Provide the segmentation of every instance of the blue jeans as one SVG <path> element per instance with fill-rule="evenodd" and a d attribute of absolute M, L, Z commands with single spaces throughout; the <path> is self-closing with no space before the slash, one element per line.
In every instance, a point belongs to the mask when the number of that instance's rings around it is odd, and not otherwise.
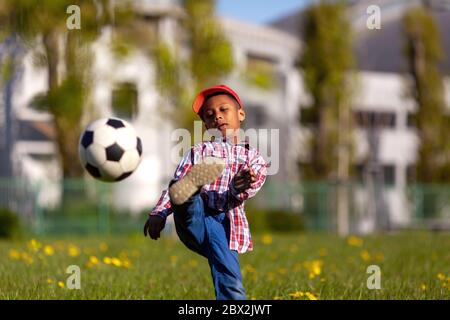
<path fill-rule="evenodd" d="M 246 294 L 242 283 L 242 279 L 237 251 L 231 250 L 229 248 L 230 221 L 225 212 L 215 211 L 207 207 L 199 193 L 197 193 L 186 202 L 178 207 L 172 204 L 172 208 L 174 215 L 174 220 L 176 231 L 181 241 L 191 250 L 207 258 L 210 266 L 217 301 L 218 300 L 241 300 L 246 299 Z"/>

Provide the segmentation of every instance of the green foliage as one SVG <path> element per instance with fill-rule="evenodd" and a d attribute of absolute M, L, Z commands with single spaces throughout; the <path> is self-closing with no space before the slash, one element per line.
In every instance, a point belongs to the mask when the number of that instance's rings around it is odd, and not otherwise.
<path fill-rule="evenodd" d="M 417 177 L 419 182 L 450 182 L 450 117 L 445 113 L 446 105 L 443 79 L 439 69 L 439 64 L 442 60 L 443 56 L 442 42 L 436 22 L 431 12 L 424 8 L 415 8 L 407 12 L 403 19 L 403 27 L 406 40 L 405 53 L 409 63 L 409 70 L 412 76 L 412 81 L 409 87 L 410 96 L 414 99 L 418 108 L 415 118 L 421 141 L 419 151 L 417 166 Z"/>
<path fill-rule="evenodd" d="M 8 81 L 10 79 L 14 72 L 14 62 L 12 58 L 6 56 L 5 61 L 4 60 L 1 64 L 1 79 L 2 81 L 0 83 Z"/>
<path fill-rule="evenodd" d="M 250 229 L 252 233 L 271 232 L 292 232 L 304 230 L 304 222 L 301 216 L 297 213 L 284 211 L 285 210 L 267 209 L 263 209 L 255 207 L 249 209 L 247 205 L 246 210 L 246 214 L 249 224 Z"/>
<path fill-rule="evenodd" d="M 134 83 L 130 83 L 126 82 L 121 84 L 113 91 L 112 100 L 112 107 L 114 112 L 117 117 L 127 119 L 132 119 L 137 113 L 137 100 L 138 98 L 136 85 Z"/>
<path fill-rule="evenodd" d="M 31 105 L 40 110 L 50 112 L 54 117 L 54 123 L 56 131 L 56 141 L 60 155 L 61 164 L 64 177 L 80 176 L 83 171 L 77 162 L 72 160 L 77 157 L 77 147 L 80 131 L 80 122 L 87 100 L 90 83 L 90 69 L 92 56 L 89 51 L 89 44 L 97 38 L 102 26 L 111 22 L 108 7 L 108 1 L 104 0 L 95 2 L 87 0 L 80 0 L 75 2 L 67 0 L 51 0 L 33 1 L 25 0 L 4 0 L 0 6 L 0 18 L 7 33 L 15 33 L 26 43 L 31 52 L 35 51 L 39 65 L 46 67 L 48 82 L 48 92 L 46 96 L 37 96 Z M 79 5 L 82 16 L 80 30 L 68 30 L 66 23 L 69 16 L 66 11 L 68 7 L 73 4 Z M 57 67 L 62 64 L 66 72 L 60 73 Z M 64 46 L 60 45 L 62 40 Z M 41 52 L 41 48 L 45 49 Z"/>
<path fill-rule="evenodd" d="M 276 85 L 275 73 L 274 72 L 273 67 L 265 63 L 254 63 L 249 65 L 246 70 L 244 76 L 248 84 L 252 85 L 263 90 L 268 90 L 273 89 Z"/>
<path fill-rule="evenodd" d="M 306 88 L 312 98 L 312 118 L 317 119 L 317 124 L 314 128 L 310 144 L 311 164 L 304 172 L 305 178 L 313 180 L 320 179 L 327 179 L 331 175 L 337 175 L 337 168 L 339 153 L 339 149 L 345 149 L 347 153 L 351 153 L 352 142 L 351 137 L 352 124 L 350 114 L 350 87 L 351 83 L 349 73 L 354 65 L 352 45 L 351 26 L 346 17 L 346 5 L 341 2 L 329 3 L 322 2 L 308 8 L 305 13 L 305 19 L 303 39 L 304 43 L 304 51 L 301 58 L 300 66 L 304 76 Z"/>
<path fill-rule="evenodd" d="M 217 22 L 214 11 L 215 4 L 215 0 L 184 0 L 183 3 L 188 17 L 185 21 L 185 27 L 187 31 L 191 50 L 190 59 L 190 70 L 196 81 L 197 89 L 201 89 L 205 86 L 214 84 L 220 77 L 224 76 L 233 69 L 232 50 L 230 43 L 227 41 L 220 26 Z"/>
<path fill-rule="evenodd" d="M 182 2 L 186 14 L 182 21 L 183 32 L 179 43 L 174 47 L 168 45 L 160 39 L 155 40 L 151 53 L 156 65 L 157 73 L 157 82 L 158 88 L 163 98 L 161 111 L 172 119 L 177 126 L 193 131 L 193 122 L 201 119 L 192 112 L 191 105 L 193 96 L 204 87 L 216 84 L 233 69 L 232 49 L 215 17 L 214 8 L 215 1 L 209 0 L 186 0 Z M 189 50 L 188 57 L 181 58 L 178 45 L 187 46 Z M 167 112 L 168 106 L 172 106 L 171 111 Z"/>
<path fill-rule="evenodd" d="M 0 208 L 0 238 L 12 238 L 18 235 L 20 230 L 20 221 L 17 214 L 9 210 L 4 208 Z"/>

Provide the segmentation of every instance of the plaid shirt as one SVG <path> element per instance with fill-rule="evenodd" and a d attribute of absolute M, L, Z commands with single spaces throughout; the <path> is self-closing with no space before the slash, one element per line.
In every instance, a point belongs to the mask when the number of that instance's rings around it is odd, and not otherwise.
<path fill-rule="evenodd" d="M 221 176 L 214 182 L 208 185 L 203 186 L 200 193 L 208 207 L 221 211 L 226 211 L 227 215 L 230 220 L 230 234 L 229 249 L 243 253 L 253 249 L 251 236 L 244 208 L 244 201 L 252 197 L 258 192 L 265 182 L 268 166 L 263 158 L 258 151 L 247 144 L 234 144 L 225 138 L 219 141 L 207 141 L 196 144 L 187 152 L 175 171 L 174 180 L 178 180 L 185 176 L 190 170 L 193 164 L 199 163 L 205 157 L 218 157 L 224 159 L 226 166 Z M 232 184 L 232 180 L 236 173 L 250 166 L 256 174 L 256 180 L 247 191 L 239 193 Z M 165 218 L 172 213 L 171 205 L 169 200 L 168 187 L 163 192 L 155 208 L 151 211 L 150 215 L 159 215 Z"/>

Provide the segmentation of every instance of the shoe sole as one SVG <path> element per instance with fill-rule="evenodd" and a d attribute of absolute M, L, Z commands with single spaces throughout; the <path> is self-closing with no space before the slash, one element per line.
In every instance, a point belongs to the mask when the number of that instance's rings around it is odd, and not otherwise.
<path fill-rule="evenodd" d="M 169 195 L 172 203 L 176 205 L 180 205 L 184 203 L 193 195 L 198 191 L 200 187 L 213 182 L 220 176 L 226 166 L 223 161 L 217 158 L 210 158 L 205 159 L 202 163 L 195 164 L 187 174 L 183 178 L 172 185 L 169 189 Z"/>

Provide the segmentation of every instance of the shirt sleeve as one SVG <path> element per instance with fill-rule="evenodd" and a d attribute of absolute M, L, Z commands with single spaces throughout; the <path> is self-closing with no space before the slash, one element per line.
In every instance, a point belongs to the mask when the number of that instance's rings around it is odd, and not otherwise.
<path fill-rule="evenodd" d="M 171 207 L 168 187 L 163 190 L 159 200 L 156 205 L 153 209 L 148 215 L 157 215 L 163 217 L 161 218 L 166 218 L 173 212 Z M 184 156 L 180 163 L 176 169 L 174 175 L 173 180 L 177 181 L 184 177 L 189 171 L 192 166 L 194 161 L 195 150 L 193 146 Z"/>
<path fill-rule="evenodd" d="M 256 195 L 263 185 L 266 179 L 268 165 L 259 153 L 255 158 L 251 160 L 249 166 L 252 168 L 256 175 L 256 181 L 251 184 L 250 188 L 242 192 L 237 191 L 234 187 L 233 183 L 231 181 L 229 189 L 231 194 L 237 201 L 242 202 Z"/>

